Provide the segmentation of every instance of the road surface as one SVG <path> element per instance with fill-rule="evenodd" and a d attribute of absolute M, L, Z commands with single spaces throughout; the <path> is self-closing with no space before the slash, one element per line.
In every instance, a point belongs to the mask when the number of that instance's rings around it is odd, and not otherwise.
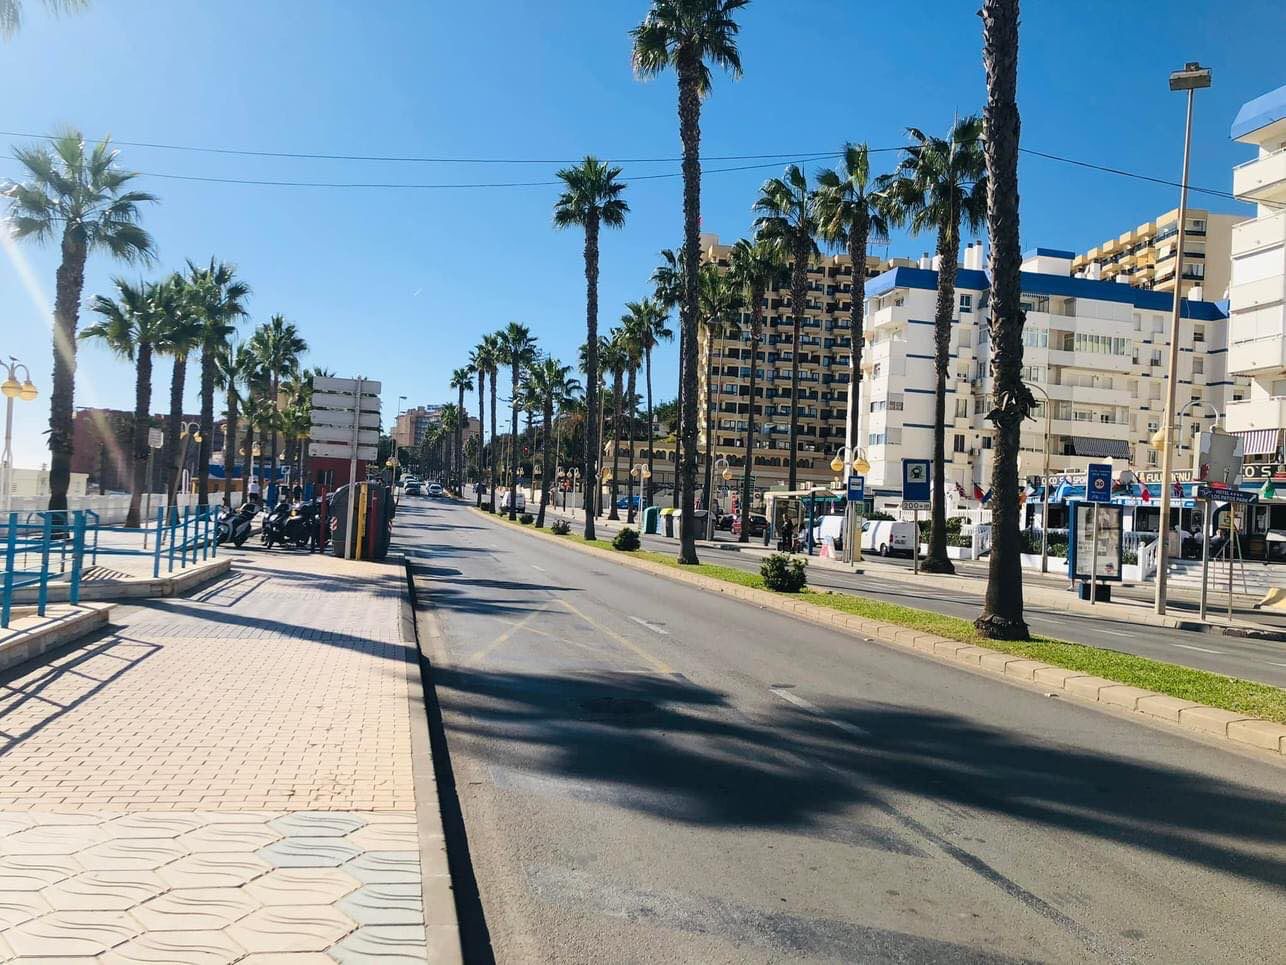
<path fill-rule="evenodd" d="M 443 629 L 431 644 L 436 692 L 492 947 L 498 962 L 764 962 L 785 960 L 905 962 L 1280 961 L 1281 912 L 1286 892 L 1286 767 L 905 652 L 833 632 L 622 567 L 497 523 L 455 503 L 407 500 L 398 511 L 395 545 L 414 555 L 417 586 L 434 608 L 421 630 Z"/>

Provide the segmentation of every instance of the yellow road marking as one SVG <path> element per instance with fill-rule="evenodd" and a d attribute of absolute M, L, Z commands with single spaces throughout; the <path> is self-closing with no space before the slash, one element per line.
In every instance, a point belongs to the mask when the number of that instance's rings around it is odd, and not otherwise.
<path fill-rule="evenodd" d="M 517 630 L 522 628 L 540 614 L 547 611 L 550 605 L 548 601 L 544 606 L 532 611 L 521 620 L 510 624 L 509 628 L 502 633 L 493 641 L 471 655 L 466 663 L 474 665 L 479 663 L 488 655 L 511 638 Z"/>
<path fill-rule="evenodd" d="M 615 631 L 594 620 L 568 601 L 561 599 L 557 601 L 583 620 L 621 645 L 654 667 L 658 672 L 669 674 L 674 672 L 667 664 L 644 649 Z"/>

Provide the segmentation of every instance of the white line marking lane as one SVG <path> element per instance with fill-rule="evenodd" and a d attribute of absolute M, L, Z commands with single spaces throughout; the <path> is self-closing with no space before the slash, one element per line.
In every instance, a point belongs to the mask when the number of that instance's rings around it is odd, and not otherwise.
<path fill-rule="evenodd" d="M 1188 650 L 1210 654 L 1223 654 L 1226 652 L 1218 650 L 1189 645 L 1174 643 L 1171 646 Z"/>
<path fill-rule="evenodd" d="M 838 729 L 859 737 L 866 737 L 870 736 L 868 731 L 847 721 L 838 720 L 828 716 L 818 707 L 805 699 L 782 688 L 768 688 L 774 695 L 813 714 L 822 720 Z"/>
<path fill-rule="evenodd" d="M 639 617 L 630 615 L 629 619 L 660 635 L 669 635 L 669 632 L 660 626 L 643 619 Z"/>

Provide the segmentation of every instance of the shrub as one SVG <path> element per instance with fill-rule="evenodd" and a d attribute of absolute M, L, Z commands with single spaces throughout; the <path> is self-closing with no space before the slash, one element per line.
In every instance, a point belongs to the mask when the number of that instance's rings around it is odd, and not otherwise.
<path fill-rule="evenodd" d="M 893 520 L 896 518 L 888 513 L 881 511 L 873 511 L 866 514 L 865 519 L 874 521 L 887 520 Z"/>
<path fill-rule="evenodd" d="M 639 549 L 641 544 L 638 532 L 631 528 L 625 527 L 613 538 L 612 543 L 613 548 L 619 551 L 631 552 Z"/>
<path fill-rule="evenodd" d="M 969 548 L 973 546 L 972 536 L 963 534 L 959 532 L 948 532 L 946 542 L 948 546 Z"/>
<path fill-rule="evenodd" d="M 519 522 L 524 525 L 529 525 L 533 522 L 534 518 L 531 513 L 524 513 L 519 516 Z"/>
<path fill-rule="evenodd" d="M 562 536 L 570 534 L 570 525 L 566 520 L 558 519 L 553 522 L 551 526 L 551 532 L 555 535 Z"/>
<path fill-rule="evenodd" d="M 794 593 L 800 592 L 806 586 L 806 562 L 782 553 L 776 553 L 767 557 L 761 566 L 760 572 L 766 588 L 777 592 Z"/>
<path fill-rule="evenodd" d="M 1124 550 L 1122 552 L 1122 565 L 1138 565 L 1138 555 L 1136 551 Z"/>

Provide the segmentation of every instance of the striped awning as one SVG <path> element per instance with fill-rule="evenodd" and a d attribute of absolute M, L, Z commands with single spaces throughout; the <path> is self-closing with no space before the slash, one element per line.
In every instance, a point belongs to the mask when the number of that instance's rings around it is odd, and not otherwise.
<path fill-rule="evenodd" d="M 1244 456 L 1275 454 L 1278 450 L 1280 430 L 1276 428 L 1267 428 L 1234 432 L 1232 434 L 1241 438 L 1243 442 L 1243 452 Z"/>
<path fill-rule="evenodd" d="M 1075 455 L 1080 456 L 1130 460 L 1131 455 L 1129 443 L 1122 440 L 1072 436 L 1072 441 Z"/>

